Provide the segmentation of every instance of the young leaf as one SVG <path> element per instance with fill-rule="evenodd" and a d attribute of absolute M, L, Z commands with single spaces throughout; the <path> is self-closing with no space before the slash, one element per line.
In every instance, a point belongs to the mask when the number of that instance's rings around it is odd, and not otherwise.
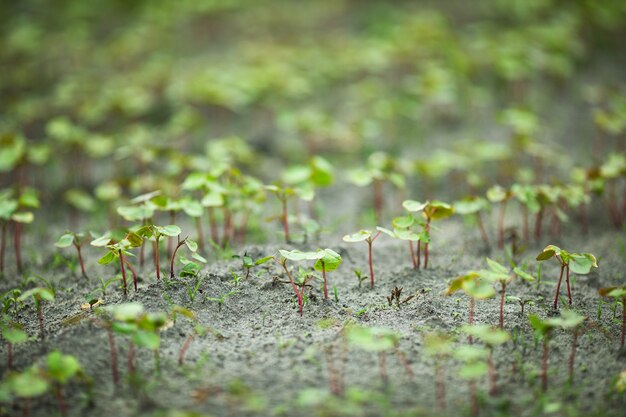
<path fill-rule="evenodd" d="M 318 271 L 322 271 L 323 268 L 327 271 L 332 271 L 338 268 L 342 261 L 342 259 L 340 255 L 332 250 L 327 248 L 318 250 L 318 254 L 321 253 L 322 257 L 318 259 L 313 268 Z"/>
<path fill-rule="evenodd" d="M 69 233 L 62 235 L 55 244 L 56 247 L 60 248 L 64 248 L 68 247 L 72 245 L 74 241 L 74 235 L 70 233 Z"/>

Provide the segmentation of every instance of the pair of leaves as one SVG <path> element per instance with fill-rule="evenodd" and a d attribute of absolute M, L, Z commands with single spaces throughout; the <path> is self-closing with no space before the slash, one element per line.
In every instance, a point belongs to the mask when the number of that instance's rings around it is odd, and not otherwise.
<path fill-rule="evenodd" d="M 283 258 L 293 261 L 299 262 L 300 261 L 312 260 L 316 261 L 314 266 L 315 270 L 320 271 L 324 269 L 326 271 L 332 271 L 338 268 L 342 261 L 342 259 L 340 255 L 331 249 L 328 248 L 324 249 L 319 249 L 315 252 L 305 252 L 297 250 L 288 251 L 284 250 L 279 250 L 279 252 Z"/>
<path fill-rule="evenodd" d="M 597 260 L 593 254 L 589 253 L 570 253 L 554 245 L 549 245 L 544 248 L 542 252 L 537 255 L 536 260 L 541 261 L 549 260 L 553 257 L 557 257 L 563 265 L 568 265 L 572 272 L 583 275 L 589 273 L 593 267 L 598 267 Z"/>

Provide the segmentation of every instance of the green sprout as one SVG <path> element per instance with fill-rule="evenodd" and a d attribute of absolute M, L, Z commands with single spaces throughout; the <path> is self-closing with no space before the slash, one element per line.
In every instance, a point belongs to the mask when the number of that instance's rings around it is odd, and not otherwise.
<path fill-rule="evenodd" d="M 467 197 L 455 202 L 453 205 L 455 213 L 473 218 L 475 221 L 484 244 L 486 248 L 490 248 L 490 242 L 484 223 L 482 219 L 481 212 L 487 211 L 490 207 L 489 202 L 485 199 L 480 197 L 470 196 L 472 197 Z"/>
<path fill-rule="evenodd" d="M 444 294 L 449 296 L 457 291 L 461 290 L 470 297 L 470 302 L 468 324 L 473 326 L 474 322 L 474 318 L 475 300 L 480 299 L 487 299 L 495 296 L 495 290 L 488 280 L 484 279 L 479 272 L 472 271 L 464 275 L 456 278 L 452 280 L 449 286 L 445 291 Z M 471 346 L 473 341 L 471 333 L 468 337 L 468 341 Z"/>
<path fill-rule="evenodd" d="M 507 190 L 500 186 L 496 185 L 488 189 L 486 195 L 488 200 L 492 203 L 499 203 L 500 207 L 498 217 L 498 248 L 503 249 L 504 247 L 505 217 L 507 202 L 514 194 L 509 190 Z"/>
<path fill-rule="evenodd" d="M 289 220 L 288 215 L 288 202 L 289 198 L 296 194 L 296 189 L 289 187 L 283 187 L 277 184 L 270 185 L 265 185 L 266 190 L 274 194 L 279 201 L 281 205 L 282 213 L 279 217 L 283 227 L 284 238 L 286 243 L 290 242 Z"/>
<path fill-rule="evenodd" d="M 230 297 L 238 293 L 239 291 L 235 289 L 232 290 L 225 293 L 223 293 L 216 297 L 211 297 L 205 296 L 203 300 L 203 301 L 207 301 L 205 300 L 216 302 L 218 305 L 218 312 L 221 312 L 221 308 Z"/>
<path fill-rule="evenodd" d="M 182 232 L 179 226 L 173 225 L 162 226 L 152 225 L 145 225 L 136 232 L 140 236 L 144 238 L 153 238 L 155 242 L 154 253 L 154 258 L 156 273 L 157 280 L 160 280 L 159 249 L 159 240 L 164 236 L 171 237 L 175 237 L 179 236 Z"/>
<path fill-rule="evenodd" d="M 436 401 L 440 410 L 446 409 L 446 398 L 445 371 L 443 362 L 451 356 L 454 351 L 453 338 L 448 334 L 441 332 L 429 332 L 424 335 L 424 353 L 428 356 L 434 358 L 434 373 L 436 397 Z"/>
<path fill-rule="evenodd" d="M 322 258 L 324 254 L 317 252 L 304 252 L 297 250 L 288 251 L 286 250 L 279 250 L 280 258 L 274 256 L 271 258 L 280 265 L 289 279 L 289 282 L 292 286 L 292 288 L 296 295 L 299 308 L 300 317 L 303 315 L 304 295 L 305 287 L 309 281 L 316 277 L 312 274 L 302 274 L 302 279 L 297 282 L 293 277 L 287 266 L 287 261 L 290 260 L 296 262 L 311 260 L 319 260 L 321 255 Z"/>
<path fill-rule="evenodd" d="M 245 275 L 244 279 L 248 279 L 251 269 L 256 266 L 263 264 L 272 259 L 271 256 L 259 258 L 260 259 L 255 260 L 250 256 L 249 256 L 247 252 L 244 252 L 243 256 L 233 255 L 232 258 L 237 259 L 241 259 L 243 269 L 245 270 Z"/>
<path fill-rule="evenodd" d="M 563 278 L 564 270 L 566 273 L 566 279 L 569 305 L 572 306 L 572 300 L 569 273 L 571 268 L 573 273 L 585 275 L 590 272 L 592 267 L 598 267 L 597 261 L 594 255 L 590 253 L 571 253 L 561 249 L 553 245 L 548 245 L 543 250 L 536 258 L 537 261 L 545 261 L 555 257 L 559 262 L 561 267 L 560 274 L 556 289 L 556 293 L 554 301 L 553 308 L 557 309 L 561 283 Z"/>
<path fill-rule="evenodd" d="M 30 401 L 47 393 L 50 387 L 50 382 L 38 365 L 34 364 L 21 372 L 9 374 L 6 380 L 6 384 L 10 393 L 14 396 L 23 399 L 24 401 L 22 416 L 29 417 Z"/>
<path fill-rule="evenodd" d="M 178 239 L 177 244 L 174 249 L 170 262 L 170 279 L 173 279 L 175 276 L 174 271 L 174 267 L 176 255 L 178 251 L 182 246 L 186 246 L 191 253 L 192 251 L 192 257 L 200 261 L 201 262 L 206 263 L 206 260 L 198 254 L 197 255 L 198 246 L 196 242 L 187 238 L 180 240 L 180 235 L 178 235 Z M 185 266 L 190 265 L 187 269 L 195 267 L 192 263 L 187 263 Z"/>
<path fill-rule="evenodd" d="M 423 229 L 419 234 L 413 231 L 411 228 L 414 224 L 420 224 L 423 228 L 423 223 L 410 214 L 409 215 L 396 217 L 392 220 L 393 231 L 378 226 L 377 230 L 388 235 L 392 238 L 407 241 L 409 245 L 409 253 L 411 260 L 414 269 L 419 269 L 421 262 L 421 242 L 429 242 L 429 236 Z M 417 242 L 417 256 L 413 244 L 413 242 Z"/>
<path fill-rule="evenodd" d="M 463 331 L 469 335 L 479 339 L 481 341 L 486 345 L 489 351 L 489 355 L 487 359 L 488 372 L 489 376 L 490 386 L 489 394 L 493 396 L 497 395 L 498 391 L 497 386 L 497 371 L 493 359 L 493 354 L 494 348 L 507 342 L 511 339 L 510 333 L 501 329 L 482 324 L 483 325 L 463 326 Z"/>
<path fill-rule="evenodd" d="M 13 368 L 13 345 L 20 344 L 26 342 L 28 339 L 28 335 L 23 329 L 22 325 L 6 316 L 3 316 L 2 321 L 0 321 L 0 331 L 7 344 L 7 369 L 10 370 Z"/>
<path fill-rule="evenodd" d="M 87 278 L 82 254 L 81 249 L 83 244 L 86 243 L 86 238 L 87 236 L 83 233 L 68 232 L 60 236 L 55 245 L 56 247 L 61 248 L 66 248 L 70 246 L 74 246 L 77 252 L 79 262 L 81 269 L 82 277 Z"/>
<path fill-rule="evenodd" d="M 455 348 L 454 357 L 463 363 L 459 369 L 458 373 L 461 378 L 467 380 L 469 385 L 469 391 L 471 403 L 471 416 L 479 416 L 479 405 L 477 389 L 477 380 L 484 375 L 488 373 L 489 369 L 487 362 L 489 358 L 489 349 L 482 347 L 470 345 L 466 345 Z M 470 339 L 474 334 L 470 333 Z"/>
<path fill-rule="evenodd" d="M 102 257 L 98 260 L 98 264 L 105 265 L 111 263 L 117 259 L 119 262 L 122 275 L 124 294 L 126 297 L 128 292 L 127 288 L 126 265 L 131 269 L 133 276 L 134 289 L 137 291 L 137 279 L 136 274 L 130 265 L 130 262 L 124 257 L 133 256 L 129 251 L 130 249 L 142 246 L 144 239 L 136 233 L 128 232 L 124 238 L 117 242 L 113 240 L 106 234 L 90 242 L 91 245 L 97 247 L 104 247 L 108 250 L 107 254 Z"/>
<path fill-rule="evenodd" d="M 500 329 L 504 329 L 504 314 L 503 314 L 505 299 L 505 295 L 507 284 L 511 282 L 516 276 L 521 278 L 528 282 L 534 281 L 534 278 L 528 273 L 519 267 L 515 266 L 512 270 L 489 258 L 485 258 L 489 268 L 488 270 L 482 270 L 478 271 L 479 275 L 486 280 L 492 282 L 498 282 L 501 287 L 500 308 L 499 325 Z"/>
<path fill-rule="evenodd" d="M 440 201 L 427 201 L 424 203 L 412 200 L 407 200 L 403 202 L 403 207 L 410 212 L 421 212 L 425 220 L 424 229 L 423 231 L 428 239 L 425 243 L 424 250 L 424 268 L 428 269 L 430 235 L 431 221 L 444 219 L 454 214 L 454 208 L 448 204 Z"/>
<path fill-rule="evenodd" d="M 360 231 L 351 235 L 346 235 L 343 237 L 343 241 L 348 242 L 356 242 L 365 241 L 368 245 L 368 259 L 370 274 L 370 288 L 374 288 L 374 273 L 372 255 L 372 248 L 373 242 L 381 235 L 381 230 L 379 230 L 375 233 L 369 230 L 360 230 Z M 359 280 L 359 286 L 361 281 Z"/>
<path fill-rule="evenodd" d="M 81 376 L 83 371 L 79 361 L 73 355 L 65 355 L 56 350 L 47 355 L 46 360 L 45 374 L 54 387 L 55 396 L 56 396 L 61 416 L 67 416 L 67 406 L 63 390 L 63 386 L 67 384 L 69 380 Z"/>
<path fill-rule="evenodd" d="M 622 319 L 620 345 L 622 348 L 624 347 L 626 331 L 626 286 L 622 286 L 618 287 L 610 287 L 602 288 L 598 290 L 599 294 L 603 297 L 608 297 L 616 299 L 621 301 L 622 307 Z"/>
<path fill-rule="evenodd" d="M 328 290 L 326 273 L 335 270 L 339 267 L 342 262 L 342 257 L 337 253 L 331 249 L 328 248 L 324 249 L 318 249 L 316 253 L 316 262 L 314 266 L 314 270 L 322 272 L 323 286 L 324 298 L 328 300 Z"/>
<path fill-rule="evenodd" d="M 18 300 L 20 301 L 24 301 L 31 297 L 34 300 L 39 324 L 40 332 L 40 338 L 43 340 L 45 337 L 44 321 L 43 310 L 43 301 L 47 301 L 51 302 L 54 301 L 54 295 L 49 289 L 41 287 L 35 287 L 21 294 Z"/>

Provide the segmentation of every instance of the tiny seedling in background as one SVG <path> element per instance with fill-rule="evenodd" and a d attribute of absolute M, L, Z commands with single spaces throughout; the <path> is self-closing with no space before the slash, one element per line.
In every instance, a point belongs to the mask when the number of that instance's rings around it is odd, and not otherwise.
<path fill-rule="evenodd" d="M 424 335 L 424 353 L 428 356 L 434 358 L 434 373 L 436 397 L 436 401 L 440 410 L 446 409 L 446 393 L 444 361 L 450 357 L 454 351 L 453 338 L 448 334 L 440 332 L 429 332 Z"/>
<path fill-rule="evenodd" d="M 144 238 L 154 238 L 155 242 L 154 253 L 154 258 L 156 273 L 157 280 L 160 280 L 159 248 L 159 241 L 163 236 L 170 237 L 175 237 L 179 236 L 182 232 L 179 226 L 173 225 L 162 226 L 152 225 L 146 225 L 139 229 L 136 233 Z"/>
<path fill-rule="evenodd" d="M 196 253 L 198 248 L 198 246 L 196 242 L 187 238 L 180 240 L 180 235 L 178 235 L 178 240 L 171 257 L 170 266 L 170 279 L 173 279 L 175 277 L 174 268 L 175 261 L 177 252 L 182 246 L 186 246 L 192 254 L 193 258 L 205 262 L 207 261 Z"/>
<path fill-rule="evenodd" d="M 2 336 L 7 343 L 7 369 L 10 370 L 13 368 L 13 345 L 20 344 L 25 342 L 29 339 L 27 333 L 23 330 L 23 326 L 19 323 L 11 319 L 6 315 L 0 322 L 0 328 Z"/>
<path fill-rule="evenodd" d="M 511 339 L 510 333 L 501 329 L 492 327 L 488 325 L 481 324 L 481 325 L 466 326 L 462 327 L 464 332 L 477 338 L 485 344 L 490 352 L 487 361 L 488 371 L 490 386 L 489 394 L 493 396 L 497 395 L 498 391 L 497 386 L 497 371 L 493 359 L 493 352 L 496 346 L 501 345 L 507 342 Z"/>
<path fill-rule="evenodd" d="M 455 213 L 472 218 L 474 219 L 484 244 L 487 249 L 491 247 L 488 235 L 481 214 L 483 212 L 489 210 L 490 206 L 488 201 L 485 199 L 480 197 L 470 196 L 472 197 L 467 197 L 455 202 L 453 205 Z"/>
<path fill-rule="evenodd" d="M 465 275 L 456 278 L 452 280 L 448 288 L 446 289 L 445 294 L 449 296 L 457 291 L 461 290 L 470 297 L 469 317 L 468 322 L 469 326 L 474 324 L 474 319 L 475 299 L 487 299 L 495 296 L 495 290 L 489 281 L 481 277 L 480 273 L 473 271 Z M 468 337 L 468 341 L 471 346 L 473 341 L 471 333 Z"/>
<path fill-rule="evenodd" d="M 35 287 L 21 294 L 19 298 L 20 301 L 24 301 L 29 298 L 31 298 L 34 300 L 39 324 L 40 332 L 40 338 L 43 340 L 45 337 L 44 319 L 43 312 L 43 301 L 47 301 L 51 302 L 54 301 L 54 294 L 49 289 L 40 287 Z"/>
<path fill-rule="evenodd" d="M 500 205 L 498 217 L 498 249 L 504 249 L 505 218 L 506 208 L 508 200 L 513 196 L 512 192 L 498 185 L 496 185 L 488 189 L 486 193 L 487 199 L 492 203 L 499 203 Z"/>
<path fill-rule="evenodd" d="M 129 250 L 143 245 L 143 238 L 132 232 L 128 232 L 124 238 L 118 242 L 112 241 L 107 234 L 90 242 L 92 246 L 101 247 L 105 247 L 108 249 L 108 253 L 99 259 L 98 263 L 102 265 L 108 264 L 116 260 L 119 260 L 120 268 L 122 275 L 124 294 L 126 296 L 128 292 L 127 285 L 127 281 L 125 265 L 130 267 L 130 263 L 124 258 L 128 256 L 134 256 Z M 137 283 L 136 274 L 132 268 L 133 280 L 135 291 L 137 291 Z"/>
<path fill-rule="evenodd" d="M 557 310 L 560 288 L 565 270 L 569 305 L 572 306 L 572 298 L 569 274 L 570 270 L 575 273 L 584 275 L 590 272 L 592 267 L 598 267 L 597 261 L 594 255 L 590 253 L 584 253 L 580 254 L 567 252 L 554 245 L 548 245 L 543 250 L 536 258 L 537 261 L 545 261 L 555 257 L 559 262 L 561 267 L 559 279 L 557 285 L 553 308 Z"/>
<path fill-rule="evenodd" d="M 368 245 L 368 259 L 370 274 L 370 287 L 373 288 L 374 286 L 374 274 L 372 254 L 372 246 L 374 241 L 378 238 L 381 233 L 381 230 L 377 230 L 377 233 L 369 230 L 360 230 L 360 231 L 351 235 L 346 235 L 343 237 L 343 241 L 348 242 L 356 242 L 365 241 Z"/>
<path fill-rule="evenodd" d="M 243 256 L 233 255 L 232 258 L 237 259 L 241 259 L 242 267 L 245 271 L 245 275 L 244 279 L 248 279 L 250 274 L 251 269 L 257 266 L 265 263 L 272 259 L 272 256 L 264 257 L 255 260 L 245 252 L 244 252 Z"/>
<path fill-rule="evenodd" d="M 284 250 L 279 250 L 280 258 L 272 257 L 283 269 L 289 279 L 289 281 L 296 295 L 299 307 L 300 316 L 303 316 L 304 294 L 306 283 L 315 277 L 311 274 L 306 274 L 308 278 L 305 278 L 303 282 L 297 282 L 294 279 L 292 274 L 287 266 L 287 261 L 290 260 L 296 262 L 311 260 L 318 260 L 325 255 L 321 252 L 304 252 L 297 250 L 288 251 Z"/>
<path fill-rule="evenodd" d="M 424 246 L 424 268 L 427 269 L 429 261 L 429 248 L 430 240 L 431 222 L 434 220 L 439 220 L 447 218 L 454 214 L 454 208 L 448 204 L 437 200 L 422 203 L 412 200 L 407 200 L 403 202 L 403 207 L 410 212 L 421 212 L 425 219 L 424 230 L 423 230 L 426 235 L 427 239 Z"/>
<path fill-rule="evenodd" d="M 87 236 L 83 233 L 79 233 L 69 232 L 62 235 L 55 244 L 56 247 L 61 248 L 66 248 L 73 245 L 77 252 L 79 262 L 81 269 L 82 276 L 87 279 L 81 248 L 84 243 L 86 243 L 85 237 Z"/>
<path fill-rule="evenodd" d="M 599 294 L 603 297 L 608 297 L 613 298 L 620 301 L 622 306 L 622 321 L 621 330 L 620 345 L 622 348 L 624 347 L 626 331 L 626 286 L 622 286 L 620 287 L 610 287 L 602 288 L 598 290 Z"/>
<path fill-rule="evenodd" d="M 489 356 L 489 349 L 482 347 L 470 345 L 463 345 L 458 347 L 454 351 L 454 357 L 462 363 L 458 371 L 460 377 L 468 381 L 471 406 L 471 416 L 476 417 L 479 415 L 479 405 L 477 389 L 477 380 L 487 373 L 489 369 L 487 363 Z"/>
<path fill-rule="evenodd" d="M 360 289 L 361 288 L 363 281 L 367 280 L 368 279 L 367 275 L 363 275 L 361 270 L 359 269 L 354 269 L 353 271 L 358 281 L 358 285 Z"/>

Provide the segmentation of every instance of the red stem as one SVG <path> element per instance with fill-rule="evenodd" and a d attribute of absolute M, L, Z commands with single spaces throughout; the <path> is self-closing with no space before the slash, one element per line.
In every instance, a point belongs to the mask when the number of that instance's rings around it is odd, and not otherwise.
<path fill-rule="evenodd" d="M 176 254 L 178 250 L 181 246 L 185 244 L 186 239 L 182 239 L 184 240 L 178 242 L 176 247 L 175 248 L 171 258 L 170 267 L 170 278 L 174 278 L 174 265 Z"/>
<path fill-rule="evenodd" d="M 57 383 L 54 385 L 54 389 L 55 395 L 57 399 L 59 410 L 61 416 L 66 416 L 67 414 L 67 406 L 61 386 Z"/>
<path fill-rule="evenodd" d="M 525 242 L 529 242 L 530 238 L 529 237 L 530 232 L 529 231 L 529 222 L 528 218 L 529 216 L 528 212 L 528 208 L 525 206 L 522 207 L 523 217 L 522 216 L 523 224 L 523 238 Z"/>
<path fill-rule="evenodd" d="M 301 317 L 303 314 L 303 297 L 301 293 L 299 292 L 294 280 L 287 267 L 286 266 L 286 260 L 282 261 L 284 262 L 277 261 L 283 268 L 289 279 L 293 289 L 296 294 L 299 306 L 299 310 Z"/>
<path fill-rule="evenodd" d="M 369 240 L 367 241 L 368 245 L 368 256 L 369 260 L 370 278 L 370 287 L 373 288 L 374 286 L 374 273 L 372 255 L 372 248 L 373 240 Z"/>
<path fill-rule="evenodd" d="M 119 375 L 117 357 L 117 352 L 115 342 L 114 335 L 111 329 L 107 327 L 107 332 L 109 344 L 111 360 L 112 379 L 115 386 L 119 385 Z"/>
<path fill-rule="evenodd" d="M 504 224 L 506 208 L 506 201 L 502 201 L 500 205 L 498 225 L 498 245 L 499 249 L 503 249 L 504 247 Z"/>
<path fill-rule="evenodd" d="M 426 269 L 428 268 L 429 252 L 429 243 L 427 242 L 424 247 L 424 268 Z M 426 225 L 426 231 L 429 237 L 430 237 L 429 233 L 430 229 L 430 219 L 428 219 Z"/>
<path fill-rule="evenodd" d="M 223 209 L 224 213 L 223 236 L 221 245 L 224 249 L 227 246 L 231 239 L 232 233 L 232 224 L 233 226 L 232 218 L 232 214 L 230 210 L 225 206 Z"/>
<path fill-rule="evenodd" d="M 557 284 L 556 293 L 554 303 L 554 309 L 557 309 L 558 304 L 558 300 L 559 296 L 560 288 L 563 276 L 563 273 L 565 268 L 565 264 L 561 264 L 561 268 L 559 280 Z"/>
<path fill-rule="evenodd" d="M 194 337 L 193 333 L 187 337 L 180 350 L 179 355 L 179 361 L 178 359 L 179 366 L 182 366 L 187 351 Z"/>
<path fill-rule="evenodd" d="M 384 351 L 380 351 L 378 355 L 379 363 L 379 370 L 381 379 L 385 385 L 388 383 L 388 375 L 386 369 L 386 358 L 385 353 Z"/>
<path fill-rule="evenodd" d="M 154 257 L 156 272 L 157 280 L 160 280 L 160 276 L 159 255 L 159 240 L 160 236 L 155 236 Z"/>
<path fill-rule="evenodd" d="M 78 257 L 81 269 L 82 276 L 85 278 L 87 278 L 87 274 L 86 273 L 83 259 L 80 245 L 75 243 L 74 245 L 77 251 L 78 255 Z"/>
<path fill-rule="evenodd" d="M 132 266 L 130 262 L 127 258 L 124 258 L 124 262 L 126 265 L 130 270 L 133 277 L 134 288 L 136 292 L 137 290 L 137 276 L 136 272 Z"/>
<path fill-rule="evenodd" d="M 417 265 L 416 269 L 420 269 L 421 263 L 421 241 L 418 241 L 417 244 L 417 257 L 416 255 L 417 261 Z"/>
<path fill-rule="evenodd" d="M 121 270 L 123 281 L 123 283 L 124 295 L 127 296 L 127 282 L 123 256 L 122 250 L 118 251 Z"/>
<path fill-rule="evenodd" d="M 481 236 L 486 247 L 488 248 L 491 246 L 490 243 L 489 238 L 482 220 L 482 215 L 481 217 L 480 212 L 476 212 L 477 222 Z"/>
<path fill-rule="evenodd" d="M 173 237 L 169 236 L 167 242 L 167 246 L 166 253 L 168 258 L 171 257 L 172 252 L 173 248 Z M 175 224 L 175 221 L 176 213 L 174 210 L 170 210 L 170 224 Z"/>
<path fill-rule="evenodd" d="M 288 243 L 290 242 L 289 229 L 288 219 L 288 215 L 287 198 L 284 198 L 281 200 L 282 204 L 282 220 L 284 232 L 285 242 Z"/>
<path fill-rule="evenodd" d="M 322 263 L 322 273 L 324 285 L 323 284 L 324 294 L 324 298 L 327 299 L 328 299 L 327 282 L 326 275 L 325 264 L 322 260 L 321 265 Z"/>
<path fill-rule="evenodd" d="M 14 222 L 14 249 L 15 253 L 17 270 L 20 275 L 22 272 L 21 248 L 21 223 L 17 222 Z"/>
<path fill-rule="evenodd" d="M 473 417 L 477 417 L 479 414 L 479 405 L 478 401 L 477 392 L 476 380 L 473 379 L 469 381 L 469 388 L 471 399 L 471 414 Z"/>
<path fill-rule="evenodd" d="M 410 255 L 414 270 L 415 269 L 417 269 L 417 261 L 415 257 L 415 252 L 413 247 L 413 243 L 410 239 L 408 242 L 410 251 Z"/>
<path fill-rule="evenodd" d="M 535 239 L 538 243 L 541 239 L 542 231 L 542 225 L 544 209 L 542 206 L 538 212 L 537 211 L 535 222 L 535 231 L 534 236 L 535 234 Z"/>
<path fill-rule="evenodd" d="M 570 279 L 569 275 L 570 271 L 569 264 L 566 264 L 566 280 L 568 296 L 568 300 L 570 307 L 572 304 L 572 297 L 571 292 Z"/>
<path fill-rule="evenodd" d="M 374 180 L 373 184 L 374 198 L 374 208 L 376 220 L 378 224 L 382 224 L 382 220 L 383 214 L 382 215 L 383 207 L 382 184 L 379 180 Z"/>
<path fill-rule="evenodd" d="M 204 240 L 202 228 L 201 219 L 200 217 L 196 217 L 195 219 L 197 231 L 198 246 L 201 252 L 204 252 Z"/>

